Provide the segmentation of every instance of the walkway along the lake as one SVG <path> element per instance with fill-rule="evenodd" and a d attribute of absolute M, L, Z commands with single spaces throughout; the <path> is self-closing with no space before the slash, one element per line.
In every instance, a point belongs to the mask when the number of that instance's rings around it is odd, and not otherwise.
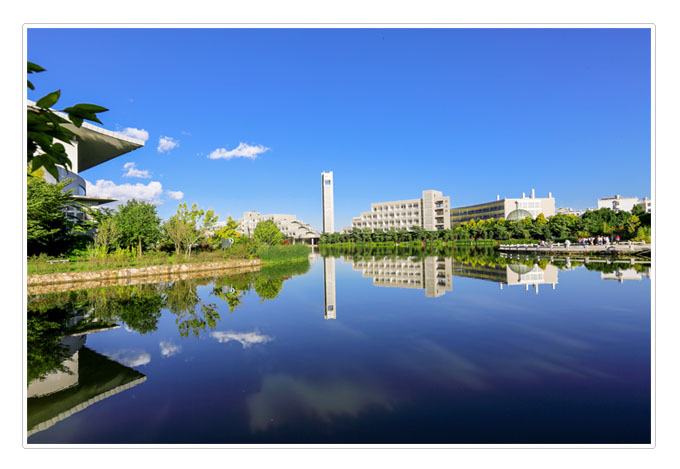
<path fill-rule="evenodd" d="M 188 274 L 197 273 L 206 273 L 210 275 L 236 273 L 259 270 L 262 262 L 258 259 L 251 260 L 235 260 L 192 264 L 164 265 L 122 269 L 44 274 L 34 274 L 27 277 L 28 294 L 34 294 L 92 288 L 104 286 L 129 285 L 145 283 L 150 283 L 149 276 L 156 281 L 168 281 L 197 276 Z"/>
<path fill-rule="evenodd" d="M 617 254 L 621 253 L 636 254 L 644 254 L 651 253 L 651 245 L 646 243 L 633 243 L 623 242 L 618 244 L 598 245 L 583 245 L 573 244 L 566 246 L 561 243 L 555 243 L 551 245 L 541 246 L 534 244 L 500 245 L 498 249 L 504 252 L 526 252 L 549 253 L 586 254 Z"/>

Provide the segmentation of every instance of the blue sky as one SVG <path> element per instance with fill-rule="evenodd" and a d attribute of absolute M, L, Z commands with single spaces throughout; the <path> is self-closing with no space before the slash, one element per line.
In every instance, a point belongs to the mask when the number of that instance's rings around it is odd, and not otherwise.
<path fill-rule="evenodd" d="M 63 94 L 57 108 L 81 102 L 100 104 L 111 110 L 101 115 L 105 127 L 112 130 L 137 129 L 137 134 L 148 134 L 146 146 L 80 174 L 94 186 L 88 191 L 146 198 L 159 203 L 159 213 L 164 219 L 176 211 L 178 200 L 214 209 L 222 220 L 251 209 L 265 213 L 291 213 L 321 229 L 321 170 L 335 171 L 335 228 L 346 226 L 373 202 L 419 198 L 423 189 L 436 189 L 451 197 L 454 206 L 485 202 L 497 197 L 516 197 L 535 188 L 537 196 L 555 195 L 557 206 L 595 207 L 597 198 L 617 194 L 642 197 L 651 195 L 650 154 L 650 29 L 28 29 L 27 58 L 48 70 L 31 78 L 37 90 L 27 94 L 33 100 L 59 87 Z"/>

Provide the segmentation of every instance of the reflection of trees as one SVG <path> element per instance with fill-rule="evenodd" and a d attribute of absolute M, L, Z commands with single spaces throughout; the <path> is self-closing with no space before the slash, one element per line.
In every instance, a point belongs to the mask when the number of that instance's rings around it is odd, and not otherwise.
<path fill-rule="evenodd" d="M 94 324 L 124 322 L 128 328 L 144 334 L 156 331 L 164 307 L 175 315 L 180 335 L 184 337 L 191 335 L 198 337 L 202 331 L 214 329 L 221 318 L 216 305 L 202 300 L 197 290 L 198 286 L 213 285 L 212 294 L 224 300 L 232 313 L 241 304 L 245 295 L 252 290 L 263 300 L 276 298 L 281 290 L 284 281 L 292 276 L 306 273 L 310 267 L 309 261 L 305 260 L 264 266 L 259 272 L 247 272 L 218 277 L 207 277 L 152 284 L 98 288 L 94 289 L 36 295 L 30 295 L 27 300 L 28 310 L 28 347 L 30 375 L 37 377 L 58 368 L 66 356 L 67 350 L 59 343 L 64 335 L 82 331 Z"/>
<path fill-rule="evenodd" d="M 28 312 L 27 327 L 27 380 L 28 384 L 37 379 L 42 379 L 49 373 L 58 371 L 69 373 L 63 363 L 69 357 L 68 348 L 61 341 L 67 331 L 67 321 L 69 317 L 68 312 L 61 310 L 54 310 L 49 312 Z"/>
<path fill-rule="evenodd" d="M 86 333 L 90 330 L 111 327 L 115 321 L 108 321 L 96 316 L 88 303 L 83 301 L 78 295 L 66 295 L 61 294 L 48 298 L 41 298 L 29 297 L 27 312 L 27 376 L 29 384 L 36 379 L 42 379 L 49 373 L 58 372 L 71 373 L 64 365 L 65 361 L 72 353 L 63 341 L 66 336 Z"/>
<path fill-rule="evenodd" d="M 255 291 L 262 301 L 267 300 L 275 299 L 278 295 L 282 288 L 284 281 L 296 275 L 300 275 L 306 273 L 310 267 L 309 261 L 306 258 L 304 261 L 276 264 L 265 266 L 261 269 L 256 278 L 253 286 Z"/>
<path fill-rule="evenodd" d="M 294 276 L 306 273 L 310 267 L 309 261 L 306 259 L 302 261 L 288 262 L 264 266 L 259 272 L 250 272 L 241 274 L 225 276 L 215 280 L 214 288 L 212 294 L 226 301 L 231 312 L 242 303 L 242 299 L 252 288 L 262 301 L 275 299 L 281 291 L 284 281 Z"/>
<path fill-rule="evenodd" d="M 124 322 L 128 328 L 143 334 L 157 330 L 159 320 L 161 316 L 162 300 L 161 291 L 154 285 L 140 285 L 136 286 L 115 288 L 98 295 L 93 295 L 93 301 L 94 311 L 97 317 L 104 319 Z"/>
<path fill-rule="evenodd" d="M 254 287 L 255 291 L 262 301 L 267 300 L 275 299 L 278 295 L 283 285 L 283 278 L 279 277 L 272 277 L 265 275 L 259 275 L 254 282 Z"/>
<path fill-rule="evenodd" d="M 181 337 L 188 337 L 190 332 L 197 338 L 207 327 L 213 330 L 216 326 L 217 322 L 221 319 L 215 304 L 203 302 L 197 292 L 197 282 L 194 280 L 179 280 L 171 283 L 165 291 L 165 306 L 169 311 L 177 316 L 176 321 Z"/>
<path fill-rule="evenodd" d="M 257 275 L 257 272 L 245 272 L 237 274 L 224 276 L 215 280 L 214 286 L 212 294 L 220 298 L 226 302 L 229 308 L 231 314 L 238 306 L 242 304 L 242 299 L 251 288 L 253 282 Z"/>

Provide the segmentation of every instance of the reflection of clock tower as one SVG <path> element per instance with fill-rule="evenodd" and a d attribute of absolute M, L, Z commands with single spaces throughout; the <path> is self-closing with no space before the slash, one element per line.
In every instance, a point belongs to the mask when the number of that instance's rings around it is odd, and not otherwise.
<path fill-rule="evenodd" d="M 336 301 L 335 278 L 335 258 L 331 257 L 326 257 L 324 260 L 324 288 L 325 304 L 324 317 L 327 319 L 336 319 Z"/>

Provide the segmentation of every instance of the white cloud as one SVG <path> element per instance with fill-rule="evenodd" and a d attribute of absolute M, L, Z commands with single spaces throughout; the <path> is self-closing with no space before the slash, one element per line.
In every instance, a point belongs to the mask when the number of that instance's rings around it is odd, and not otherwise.
<path fill-rule="evenodd" d="M 181 191 L 176 191 L 166 190 L 166 194 L 171 198 L 175 200 L 180 200 L 184 197 L 184 193 Z"/>
<path fill-rule="evenodd" d="M 163 136 L 159 138 L 159 143 L 157 148 L 158 152 L 162 153 L 164 152 L 168 152 L 180 145 L 179 144 L 179 141 L 167 136 Z"/>
<path fill-rule="evenodd" d="M 146 365 L 151 361 L 151 357 L 149 353 L 142 350 L 134 350 L 124 349 L 114 352 L 104 353 L 107 357 L 129 367 L 140 366 Z"/>
<path fill-rule="evenodd" d="M 149 134 L 147 130 L 128 127 L 119 132 L 130 137 L 138 139 L 145 142 L 149 139 Z"/>
<path fill-rule="evenodd" d="M 157 181 L 152 181 L 145 185 L 141 183 L 133 184 L 122 184 L 118 185 L 111 181 L 99 179 L 93 184 L 86 180 L 86 195 L 107 198 L 115 198 L 122 202 L 132 199 L 158 204 L 161 200 L 160 197 L 163 191 L 162 184 Z"/>
<path fill-rule="evenodd" d="M 221 343 L 233 341 L 239 342 L 245 348 L 247 348 L 254 344 L 259 344 L 266 343 L 272 340 L 272 338 L 266 335 L 261 334 L 257 331 L 238 333 L 231 331 L 223 332 L 217 331 L 210 333 L 212 337 L 217 339 Z"/>
<path fill-rule="evenodd" d="M 136 163 L 132 162 L 124 163 L 123 169 L 129 170 L 124 174 L 124 177 L 130 177 L 145 178 L 147 179 L 152 177 L 148 170 L 140 170 L 136 168 Z"/>
<path fill-rule="evenodd" d="M 181 347 L 168 341 L 161 341 L 159 345 L 161 350 L 161 355 L 165 357 L 169 357 L 175 355 L 181 351 Z"/>
<path fill-rule="evenodd" d="M 270 148 L 259 145 L 250 145 L 241 142 L 234 150 L 228 150 L 225 148 L 219 148 L 215 150 L 208 155 L 208 159 L 230 159 L 240 157 L 254 159 L 260 154 L 270 150 Z"/>

